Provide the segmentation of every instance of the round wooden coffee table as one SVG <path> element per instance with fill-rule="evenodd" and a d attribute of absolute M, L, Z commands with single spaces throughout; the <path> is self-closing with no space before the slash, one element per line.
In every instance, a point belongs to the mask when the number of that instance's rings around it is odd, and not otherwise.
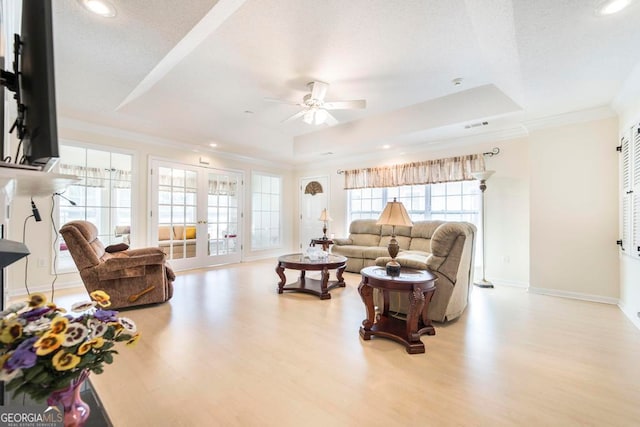
<path fill-rule="evenodd" d="M 405 345 L 407 352 L 411 354 L 424 353 L 426 348 L 420 339 L 421 334 L 435 335 L 435 330 L 427 316 L 429 303 L 436 289 L 435 283 L 437 279 L 435 275 L 428 271 L 402 268 L 399 276 L 395 277 L 388 276 L 384 267 L 371 266 L 361 270 L 362 281 L 357 289 L 366 307 L 367 316 L 359 330 L 360 336 L 365 340 L 370 340 L 371 336 L 375 335 L 392 339 Z M 396 291 L 408 293 L 409 303 L 409 312 L 405 321 L 394 317 L 389 314 L 389 291 Z M 373 288 L 381 289 L 383 296 L 384 308 L 376 320 L 373 298 Z"/>
<path fill-rule="evenodd" d="M 278 293 L 281 294 L 285 291 L 294 291 L 312 294 L 320 297 L 320 299 L 330 299 L 329 290 L 339 287 L 346 287 L 343 277 L 343 273 L 346 267 L 347 258 L 343 256 L 335 255 L 330 254 L 327 258 L 316 260 L 312 260 L 300 253 L 294 254 L 284 255 L 278 258 L 278 264 L 276 268 L 276 272 L 280 278 L 278 285 Z M 287 279 L 283 271 L 287 268 L 301 271 L 300 276 L 297 282 L 285 285 Z M 321 271 L 321 279 L 305 278 L 306 271 Z M 336 281 L 329 281 L 329 270 L 336 269 Z"/>

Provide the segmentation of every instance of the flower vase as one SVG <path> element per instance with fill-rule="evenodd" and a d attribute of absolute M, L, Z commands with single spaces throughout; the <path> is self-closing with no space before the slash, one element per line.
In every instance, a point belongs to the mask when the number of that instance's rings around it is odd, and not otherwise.
<path fill-rule="evenodd" d="M 80 394 L 81 389 L 84 382 L 89 377 L 89 371 L 84 370 L 78 377 L 71 381 L 70 385 L 63 389 L 54 391 L 47 400 L 48 406 L 62 406 L 64 411 L 64 427 L 83 427 L 88 418 L 90 413 L 90 406 L 82 400 Z"/>

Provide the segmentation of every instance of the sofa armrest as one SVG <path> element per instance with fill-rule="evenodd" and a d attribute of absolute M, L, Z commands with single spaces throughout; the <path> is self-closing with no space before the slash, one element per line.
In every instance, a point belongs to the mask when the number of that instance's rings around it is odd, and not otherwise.
<path fill-rule="evenodd" d="M 351 245 L 353 244 L 353 240 L 349 238 L 334 238 L 333 240 L 334 244 L 340 246 L 347 245 Z"/>

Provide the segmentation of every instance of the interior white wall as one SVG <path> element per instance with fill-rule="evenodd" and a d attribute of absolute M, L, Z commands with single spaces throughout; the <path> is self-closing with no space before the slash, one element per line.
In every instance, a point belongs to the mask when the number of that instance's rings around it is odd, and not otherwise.
<path fill-rule="evenodd" d="M 264 162 L 254 162 L 216 155 L 213 151 L 196 152 L 192 150 L 147 143 L 132 137 L 120 136 L 65 127 L 59 124 L 60 142 L 70 141 L 85 143 L 97 147 L 111 147 L 134 152 L 137 171 L 134 181 L 138 183 L 134 190 L 134 213 L 132 227 L 140 231 L 133 236 L 131 247 L 142 247 L 149 244 L 147 232 L 149 222 L 148 189 L 148 167 L 149 155 L 191 165 L 206 166 L 199 163 L 200 157 L 205 157 L 210 163 L 207 167 L 236 170 L 244 172 L 244 179 L 243 256 L 245 261 L 271 257 L 293 251 L 293 237 L 292 232 L 293 214 L 297 208 L 294 199 L 286 196 L 295 192 L 296 185 L 293 179 L 293 172 L 291 168 Z M 252 170 L 283 176 L 283 213 L 282 220 L 283 234 L 282 247 L 274 250 L 251 251 L 251 213 L 250 180 Z M 49 215 L 51 204 L 50 197 L 34 198 L 44 221 L 36 223 L 30 218 L 27 223 L 26 243 L 31 253 L 29 257 L 28 282 L 31 291 L 49 290 L 54 279 L 51 270 L 53 240 L 54 236 Z M 31 212 L 30 202 L 28 197 L 16 197 L 11 204 L 11 215 L 8 238 L 21 241 L 23 221 Z M 20 260 L 7 268 L 8 290 L 10 295 L 24 294 L 25 260 Z M 56 281 L 56 288 L 61 288 L 81 283 L 78 273 L 67 273 L 59 275 Z M 43 259 L 45 264 L 39 264 Z"/>
<path fill-rule="evenodd" d="M 530 204 L 531 208 L 530 243 L 531 270 L 530 275 L 530 290 L 534 291 L 614 303 L 619 300 L 619 274 L 618 251 L 615 243 L 618 238 L 618 156 L 615 148 L 618 144 L 618 126 L 616 117 L 535 131 L 529 136 L 530 160 Z"/>
<path fill-rule="evenodd" d="M 488 188 L 485 194 L 485 199 L 487 210 L 487 221 L 486 278 L 498 284 L 527 286 L 529 282 L 529 177 L 528 142 L 526 138 L 520 138 L 497 142 L 488 142 L 445 149 L 433 150 L 427 146 L 402 154 L 392 151 L 380 151 L 378 155 L 371 155 L 364 159 L 355 157 L 343 161 L 337 160 L 315 168 L 311 165 L 306 165 L 303 170 L 297 172 L 297 177 L 319 175 L 326 175 L 330 176 L 331 196 L 329 202 L 329 208 L 334 220 L 329 225 L 328 233 L 335 233 L 336 237 L 348 237 L 347 204 L 347 191 L 343 188 L 344 176 L 336 173 L 338 169 L 348 169 L 404 163 L 491 151 L 495 147 L 499 147 L 501 151 L 499 155 L 486 158 L 486 168 L 497 171 L 487 183 Z M 298 223 L 294 232 L 298 234 Z M 317 229 L 322 230 L 320 221 Z M 295 217 L 300 218 L 297 211 Z"/>

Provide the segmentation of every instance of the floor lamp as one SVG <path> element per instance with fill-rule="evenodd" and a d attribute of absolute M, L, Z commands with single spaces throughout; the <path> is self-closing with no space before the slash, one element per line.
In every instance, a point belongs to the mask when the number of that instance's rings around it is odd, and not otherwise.
<path fill-rule="evenodd" d="M 483 171 L 470 173 L 474 178 L 480 181 L 482 212 L 482 220 L 481 224 L 482 228 L 482 280 L 478 281 L 474 281 L 474 285 L 483 288 L 492 288 L 494 287 L 492 283 L 486 280 L 485 275 L 485 268 L 486 264 L 485 253 L 486 244 L 485 223 L 485 200 L 484 195 L 486 188 L 486 182 L 496 171 Z"/>

